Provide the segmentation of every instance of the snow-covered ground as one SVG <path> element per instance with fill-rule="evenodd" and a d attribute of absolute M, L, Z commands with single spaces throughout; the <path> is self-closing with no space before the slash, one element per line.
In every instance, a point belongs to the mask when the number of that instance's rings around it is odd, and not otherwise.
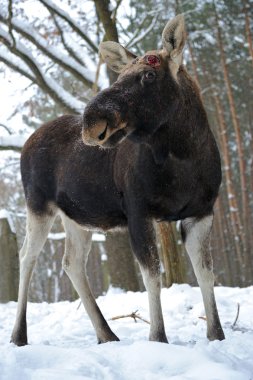
<path fill-rule="evenodd" d="M 215 289 L 220 316 L 227 340 L 210 342 L 205 337 L 206 331 L 205 320 L 198 318 L 204 315 L 203 307 L 199 289 L 184 285 L 175 285 L 168 289 L 162 289 L 162 300 L 166 329 L 170 344 L 157 343 L 147 341 L 149 325 L 141 321 L 135 323 L 131 317 L 108 322 L 122 341 L 97 345 L 95 335 L 89 319 L 78 301 L 72 303 L 64 302 L 53 304 L 28 304 L 28 330 L 30 346 L 18 347 L 8 343 L 15 316 L 16 303 L 0 304 L 0 380 L 74 380 L 81 379 L 114 380 L 149 380 L 153 379 L 162 380 L 253 380 L 253 286 L 244 289 L 219 287 Z M 148 319 L 147 293 L 120 293 L 110 290 L 107 295 L 98 299 L 98 303 L 107 319 L 138 310 L 142 317 Z M 240 306 L 240 314 L 234 329 L 231 328 L 236 316 L 238 302 Z"/>

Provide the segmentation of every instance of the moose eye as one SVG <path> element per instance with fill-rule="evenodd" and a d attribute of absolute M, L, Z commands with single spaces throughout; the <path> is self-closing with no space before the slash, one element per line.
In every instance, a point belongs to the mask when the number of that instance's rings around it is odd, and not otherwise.
<path fill-rule="evenodd" d="M 143 77 L 143 81 L 148 82 L 150 83 L 154 81 L 156 77 L 156 73 L 153 71 L 148 71 L 144 73 Z"/>

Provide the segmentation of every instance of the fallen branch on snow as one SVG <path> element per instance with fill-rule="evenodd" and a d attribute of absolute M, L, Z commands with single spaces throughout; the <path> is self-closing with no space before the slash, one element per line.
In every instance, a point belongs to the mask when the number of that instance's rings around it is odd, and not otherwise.
<path fill-rule="evenodd" d="M 233 330 L 235 326 L 239 317 L 240 309 L 240 305 L 238 302 L 237 307 L 237 313 L 234 321 L 232 325 L 231 326 L 231 327 Z M 197 318 L 207 321 L 206 316 L 201 316 Z"/>
<path fill-rule="evenodd" d="M 232 327 L 233 330 L 235 326 L 239 317 L 240 309 L 240 305 L 238 302 L 237 307 L 237 312 L 236 317 L 231 327 Z"/>
<path fill-rule="evenodd" d="M 137 323 L 137 319 L 139 319 L 148 324 L 150 324 L 150 322 L 146 320 L 136 313 L 139 311 L 137 309 L 136 311 L 131 313 L 131 314 L 126 315 L 122 315 L 113 317 L 110 319 L 108 320 L 115 320 L 125 318 L 129 318 L 129 317 L 134 319 L 135 323 Z"/>

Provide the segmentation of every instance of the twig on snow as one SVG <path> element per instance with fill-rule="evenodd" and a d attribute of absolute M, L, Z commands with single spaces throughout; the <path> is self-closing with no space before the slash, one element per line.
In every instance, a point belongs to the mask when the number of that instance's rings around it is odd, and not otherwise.
<path fill-rule="evenodd" d="M 150 324 L 150 322 L 146 320 L 136 313 L 139 311 L 137 309 L 136 311 L 131 313 L 132 314 L 122 315 L 113 317 L 110 319 L 108 320 L 115 320 L 125 318 L 129 318 L 129 317 L 134 319 L 135 323 L 137 323 L 137 319 L 139 319 L 148 324 Z"/>
<path fill-rule="evenodd" d="M 232 327 L 232 330 L 234 328 L 236 324 L 239 317 L 240 309 L 240 305 L 238 302 L 237 307 L 237 312 L 236 317 L 231 327 Z"/>

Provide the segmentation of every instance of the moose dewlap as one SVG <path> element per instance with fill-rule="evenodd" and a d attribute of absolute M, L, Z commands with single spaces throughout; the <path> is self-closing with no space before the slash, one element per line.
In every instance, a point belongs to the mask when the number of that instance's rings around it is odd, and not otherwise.
<path fill-rule="evenodd" d="M 150 51 L 139 58 L 116 42 L 103 42 L 100 46 L 100 53 L 109 67 L 119 73 L 118 80 L 109 88 L 99 93 L 87 106 L 83 116 L 64 116 L 44 125 L 33 134 L 25 144 L 21 159 L 21 171 L 27 206 L 27 233 L 20 255 L 20 280 L 17 316 L 11 339 L 17 345 L 27 345 L 26 308 L 29 283 L 36 259 L 44 244 L 56 215 L 60 215 L 66 232 L 65 253 L 63 259 L 63 267 L 77 291 L 93 324 L 99 343 L 118 340 L 117 336 L 112 332 L 98 307 L 89 287 L 85 268 L 91 244 L 91 230 L 108 230 L 116 228 L 128 228 L 133 252 L 138 259 L 148 295 L 150 311 L 150 341 L 167 342 L 164 325 L 160 297 L 160 266 L 153 223 L 162 220 L 172 221 L 181 220 L 182 237 L 191 260 L 203 297 L 207 320 L 207 337 L 212 340 L 224 338 L 216 306 L 213 288 L 214 282 L 212 260 L 208 247 L 213 218 L 213 206 L 218 194 L 221 178 L 220 158 L 197 87 L 182 65 L 182 53 L 185 42 L 185 27 L 182 15 L 178 15 L 166 25 L 162 35 L 163 49 Z"/>

